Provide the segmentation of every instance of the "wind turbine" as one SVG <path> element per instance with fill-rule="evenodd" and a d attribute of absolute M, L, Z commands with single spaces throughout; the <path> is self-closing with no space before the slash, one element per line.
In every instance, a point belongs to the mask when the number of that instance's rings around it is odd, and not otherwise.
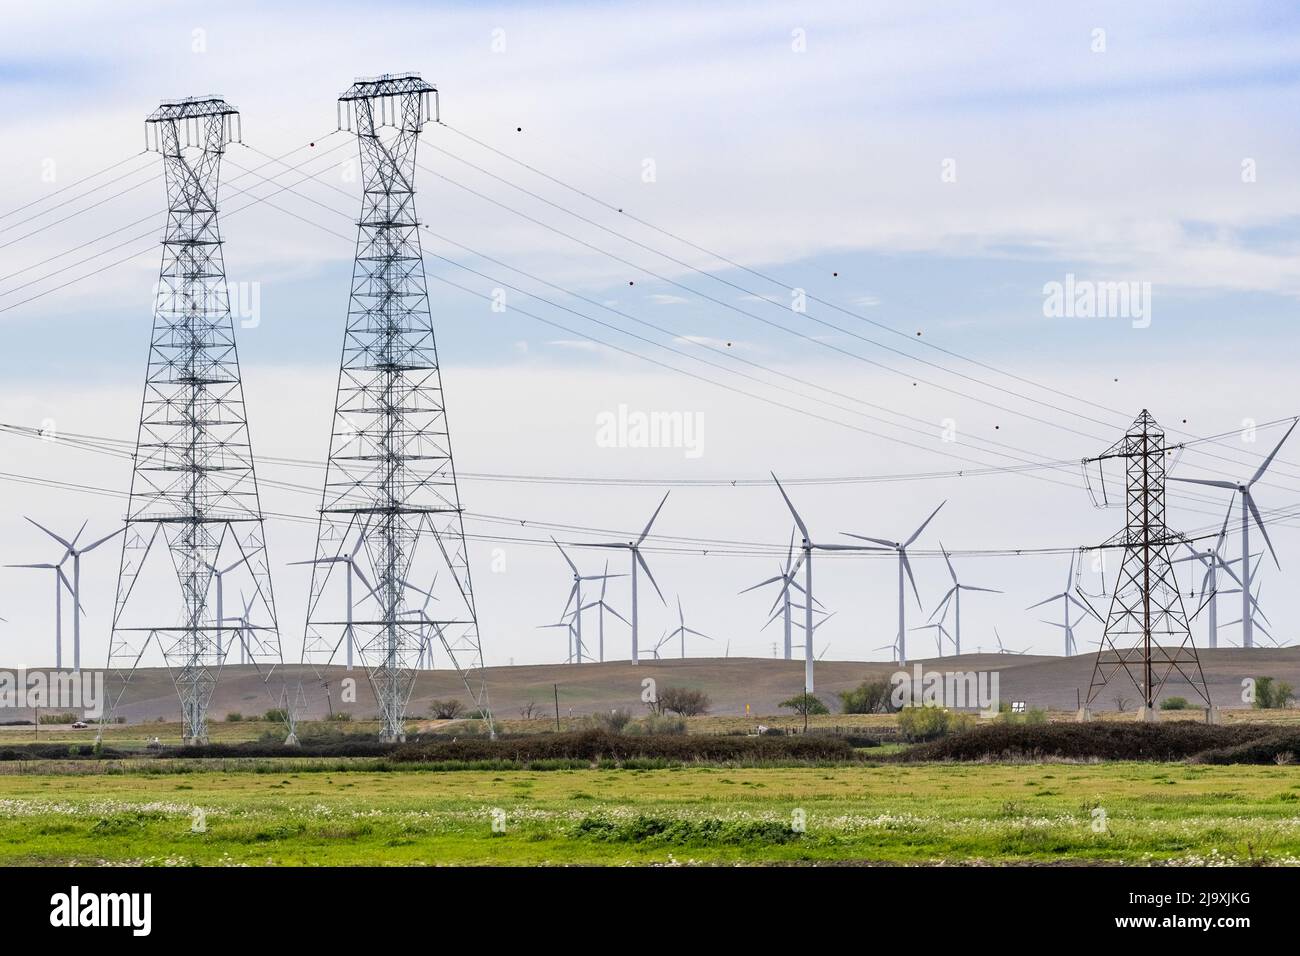
<path fill-rule="evenodd" d="M 1070 590 L 1074 575 L 1075 553 L 1071 552 L 1066 586 L 1063 592 L 1051 596 L 1026 608 L 1027 611 L 1061 599 L 1063 606 L 1063 622 L 1043 622 L 1064 629 L 1065 656 L 1071 656 L 1077 652 L 1077 644 L 1074 634 L 1074 625 L 1080 622 L 1080 619 L 1072 619 L 1071 606 L 1081 609 L 1085 615 L 1091 615 L 1101 621 L 1094 610 L 1076 597 Z"/>
<path fill-rule="evenodd" d="M 574 627 L 571 619 L 567 621 L 563 620 L 557 623 L 542 625 L 538 626 L 538 629 L 561 628 L 560 627 L 566 628 L 568 637 L 568 653 L 566 657 L 565 663 L 573 663 L 574 655 L 573 649 Z"/>
<path fill-rule="evenodd" d="M 918 604 L 919 609 L 922 605 L 907 555 L 906 549 L 916 541 L 946 502 L 940 504 L 911 535 L 906 541 L 899 542 L 862 535 L 846 533 L 846 536 L 870 542 L 895 551 L 898 556 L 898 629 L 897 636 L 899 663 L 906 664 L 906 645 L 905 578 L 910 581 Z"/>
<path fill-rule="evenodd" d="M 603 582 L 611 576 L 606 573 L 598 575 L 582 575 L 578 568 L 561 545 L 552 537 L 553 542 L 571 569 L 573 576 L 573 584 L 564 612 L 567 613 L 570 605 L 575 607 L 574 621 L 575 625 L 574 631 L 576 643 L 576 662 L 581 663 L 584 656 L 584 647 L 582 637 L 582 612 L 584 608 L 582 601 L 582 582 L 599 580 Z M 590 655 L 585 655 L 590 659 Z"/>
<path fill-rule="evenodd" d="M 1174 564 L 1196 560 L 1206 569 L 1201 584 L 1201 590 L 1208 609 L 1208 646 L 1213 649 L 1218 646 L 1217 596 L 1221 593 L 1233 593 L 1218 591 L 1218 570 L 1224 570 L 1240 587 L 1241 579 L 1232 571 L 1231 564 L 1238 563 L 1241 559 L 1235 559 L 1230 562 L 1224 560 L 1221 554 L 1221 549 L 1225 541 L 1227 528 L 1236 494 L 1230 503 L 1219 535 L 1215 541 L 1213 548 L 1202 552 L 1197 550 L 1189 543 L 1184 543 L 1190 553 L 1186 556 L 1174 559 Z"/>
<path fill-rule="evenodd" d="M 932 630 L 936 630 L 936 643 L 939 657 L 943 656 L 942 646 L 945 638 L 951 642 L 954 639 L 947 629 L 943 619 L 937 622 L 916 626 L 910 629 L 911 631 Z"/>
<path fill-rule="evenodd" d="M 949 555 L 940 542 L 940 549 L 950 574 L 953 584 L 929 619 L 933 623 L 935 615 L 941 611 L 945 612 L 941 622 L 946 616 L 946 610 L 951 600 L 955 614 L 954 630 L 951 639 L 954 645 L 956 655 L 961 656 L 961 591 L 978 591 L 990 593 L 1004 593 L 998 589 L 966 585 L 959 582 Z"/>
<path fill-rule="evenodd" d="M 648 535 L 653 524 L 666 502 L 669 493 L 666 493 L 640 535 L 635 541 L 623 543 L 599 543 L 588 546 L 595 547 L 621 549 L 629 550 L 631 557 L 631 616 L 632 664 L 639 663 L 638 627 L 639 623 L 638 608 L 638 565 L 644 570 L 660 599 L 666 606 L 666 602 L 640 550 L 640 546 Z"/>
<path fill-rule="evenodd" d="M 813 618 L 815 600 L 813 588 L 813 567 L 812 558 L 814 550 L 871 551 L 879 549 L 852 545 L 817 543 L 813 541 L 807 526 L 795 508 L 790 498 L 773 471 L 772 477 L 794 519 L 802 537 L 800 557 L 791 568 L 782 592 L 783 596 L 787 594 L 790 587 L 795 586 L 795 577 L 800 567 L 804 570 L 805 579 L 802 589 L 804 597 L 804 625 L 805 693 L 814 693 L 814 663 L 813 636 L 816 629 Z"/>
<path fill-rule="evenodd" d="M 218 568 L 214 565 L 205 561 L 203 563 L 214 575 L 216 582 L 216 617 L 218 630 L 216 634 L 217 652 L 218 657 L 224 660 L 223 639 L 222 629 L 225 621 L 224 608 L 224 576 L 247 561 L 246 555 L 224 568 Z"/>
<path fill-rule="evenodd" d="M 713 638 L 685 625 L 683 611 L 679 595 L 677 601 L 679 613 L 679 627 L 671 632 L 669 639 L 680 636 L 681 656 L 684 660 L 686 656 L 685 641 L 688 634 L 699 637 L 712 642 Z"/>
<path fill-rule="evenodd" d="M 244 664 L 249 660 L 255 659 L 248 642 L 255 641 L 261 650 L 261 644 L 256 637 L 256 627 L 251 622 L 249 617 L 255 598 L 246 598 L 241 591 L 241 601 L 243 605 L 243 612 L 238 616 L 219 619 L 219 623 L 223 624 L 227 621 L 234 621 L 237 625 L 235 632 L 239 636 L 240 648 L 240 663 Z M 224 656 L 222 660 L 224 664 Z"/>
<path fill-rule="evenodd" d="M 399 578 L 399 583 L 405 588 L 424 595 L 425 599 L 420 608 L 407 612 L 418 616 L 419 622 L 427 628 L 422 632 L 421 647 L 416 662 L 416 669 L 424 669 L 427 660 L 428 669 L 432 669 L 433 663 L 433 654 L 431 638 L 428 628 L 432 628 L 433 632 L 441 635 L 441 625 L 427 614 L 430 601 L 439 600 L 433 592 L 437 581 L 437 576 L 436 572 L 428 590 L 420 588 L 404 578 Z"/>
<path fill-rule="evenodd" d="M 6 567 L 19 568 L 53 570 L 55 574 L 55 618 L 56 670 L 62 670 L 62 593 L 64 588 L 71 592 L 71 585 L 59 564 L 47 563 L 30 563 L 28 564 L 11 564 Z"/>
<path fill-rule="evenodd" d="M 71 582 L 69 586 L 73 600 L 73 638 L 74 648 L 73 657 L 74 671 L 79 673 L 81 645 L 80 637 L 82 608 L 80 597 L 81 557 L 120 534 L 126 529 L 121 528 L 83 547 L 78 548 L 77 543 L 85 529 L 87 522 L 83 524 L 71 541 L 67 540 L 29 517 L 25 517 L 27 521 L 61 544 L 66 550 L 57 565 L 59 569 L 70 556 L 73 562 L 73 570 Z M 66 578 L 60 569 L 60 575 L 66 583 Z M 56 656 L 61 657 L 61 645 Z"/>
<path fill-rule="evenodd" d="M 1019 650 L 1007 649 L 1000 638 L 1000 634 L 995 625 L 994 630 L 998 648 L 998 654 L 1024 655 L 1028 649 Z"/>
<path fill-rule="evenodd" d="M 599 643 L 598 658 L 600 662 L 604 663 L 604 638 L 605 634 L 604 617 L 606 611 L 612 614 L 625 624 L 630 623 L 621 614 L 606 602 L 606 593 L 608 578 L 622 575 L 608 575 L 608 562 L 606 562 L 604 572 L 601 576 L 601 591 L 598 599 L 584 606 L 583 610 L 595 608 L 599 610 L 598 619 L 598 637 Z"/>
<path fill-rule="evenodd" d="M 653 659 L 657 660 L 661 659 L 660 649 L 671 640 L 671 635 L 666 631 L 650 651 L 642 652 L 651 654 Z"/>
<path fill-rule="evenodd" d="M 1242 563 L 1242 613 L 1241 617 L 1243 648 L 1253 647 L 1253 616 L 1251 612 L 1252 593 L 1249 543 L 1250 523 L 1253 518 L 1279 570 L 1280 565 L 1253 497 L 1252 486 L 1263 476 L 1284 443 L 1300 422 L 1298 417 L 1248 481 L 1241 483 L 1212 479 L 1170 478 L 1169 480 L 1231 490 L 1241 495 L 1240 525 L 1241 529 Z"/>
<path fill-rule="evenodd" d="M 1277 646 L 1271 634 L 1265 625 L 1271 626 L 1271 623 L 1260 607 L 1259 598 L 1262 591 L 1262 582 L 1255 584 L 1255 590 L 1250 602 L 1251 610 L 1252 626 L 1261 632 Z M 1239 619 L 1228 623 L 1223 626 L 1232 627 L 1243 622 Z M 1257 615 L 1264 623 L 1254 620 Z M 1239 589 L 1234 589 L 1225 593 L 1234 593 Z"/>
<path fill-rule="evenodd" d="M 798 606 L 792 604 L 790 591 L 792 587 L 803 595 L 804 590 L 795 579 L 797 568 L 793 557 L 794 541 L 793 529 L 785 563 L 778 566 L 778 575 L 766 579 L 739 592 L 743 594 L 774 583 L 781 583 L 782 587 L 770 612 L 773 616 L 762 629 L 768 627 L 777 615 L 782 617 L 784 626 L 784 659 L 788 660 L 792 659 L 792 608 Z M 780 605 L 781 611 L 775 610 Z"/>
<path fill-rule="evenodd" d="M 364 544 L 365 536 L 359 533 L 355 547 L 348 554 L 316 558 L 304 561 L 290 562 L 291 565 L 345 564 L 347 568 L 346 579 L 346 619 L 344 635 L 346 643 L 346 669 L 350 672 L 353 668 L 355 637 L 353 576 L 357 578 L 367 590 L 368 594 L 373 594 L 376 589 L 370 583 L 356 561 L 357 556 Z M 338 652 L 335 646 L 334 653 Z"/>

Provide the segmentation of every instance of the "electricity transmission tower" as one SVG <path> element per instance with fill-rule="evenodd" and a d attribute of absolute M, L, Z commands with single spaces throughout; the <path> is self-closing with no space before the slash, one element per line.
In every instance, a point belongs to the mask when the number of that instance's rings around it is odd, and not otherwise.
<path fill-rule="evenodd" d="M 362 203 L 354 268 L 304 639 L 304 661 L 330 663 L 350 630 L 378 703 L 382 739 L 403 739 L 405 712 L 426 645 L 441 646 L 491 728 L 475 606 L 414 201 L 415 148 L 424 123 L 437 119 L 437 90 L 417 75 L 405 74 L 358 80 L 339 98 L 339 126 L 356 132 L 360 157 Z M 332 580 L 341 554 L 369 568 L 370 589 L 356 603 L 355 614 L 338 603 L 343 581 Z"/>
<path fill-rule="evenodd" d="M 1123 547 L 1123 559 L 1095 664 L 1085 708 L 1090 706 L 1100 692 L 1122 672 L 1141 694 L 1145 719 L 1154 719 L 1160 691 L 1174 671 L 1201 697 L 1208 711 L 1212 704 L 1173 569 L 1170 548 L 1186 539 L 1168 528 L 1165 521 L 1166 458 L 1178 449 L 1166 447 L 1164 432 L 1145 408 L 1118 443 L 1085 465 L 1112 460 L 1124 461 L 1126 528 L 1105 545 Z"/>
<path fill-rule="evenodd" d="M 147 147 L 161 154 L 164 164 L 168 210 L 111 637 L 108 670 L 117 680 L 108 700 L 110 713 L 151 641 L 156 641 L 171 673 L 181 702 L 184 740 L 201 743 L 207 737 L 207 711 L 225 654 L 221 638 L 225 626 L 212 599 L 216 568 L 237 558 L 251 596 L 249 617 L 257 622 L 239 633 L 253 663 L 274 666 L 282 660 L 262 514 L 249 435 L 219 228 L 217 198 L 221 158 L 228 143 L 240 140 L 238 111 L 216 96 L 165 102 L 146 120 Z M 170 563 L 155 555 L 166 546 Z"/>

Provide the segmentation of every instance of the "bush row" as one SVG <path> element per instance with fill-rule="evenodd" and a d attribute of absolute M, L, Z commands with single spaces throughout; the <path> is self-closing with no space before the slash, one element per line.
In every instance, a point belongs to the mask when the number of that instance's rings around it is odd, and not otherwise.
<path fill-rule="evenodd" d="M 1062 723 L 1009 723 L 999 722 L 980 725 L 965 732 L 915 746 L 897 755 L 896 760 L 907 761 L 1026 759 L 1183 760 L 1211 750 L 1237 747 L 1276 733 L 1276 729 L 1260 724 L 1212 725 L 1188 721 L 1160 723 L 1117 722 Z"/>
<path fill-rule="evenodd" d="M 533 735 L 497 740 L 465 739 L 450 741 L 427 741 L 399 746 L 391 756 L 396 762 L 424 762 L 506 760 L 521 762 L 562 759 L 601 760 L 665 759 L 675 761 L 721 761 L 736 760 L 759 761 L 848 761 L 854 758 L 853 747 L 844 739 L 820 736 L 742 737 L 715 735 L 626 735 L 595 730 L 576 733 Z"/>

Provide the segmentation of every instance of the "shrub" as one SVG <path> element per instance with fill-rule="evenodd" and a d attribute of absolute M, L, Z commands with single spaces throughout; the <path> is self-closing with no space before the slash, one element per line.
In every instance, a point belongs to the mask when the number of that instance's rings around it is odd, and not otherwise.
<path fill-rule="evenodd" d="M 892 693 L 892 686 L 888 680 L 863 681 L 857 688 L 839 693 L 843 714 L 864 714 L 889 713 L 895 710 L 891 699 Z"/>
<path fill-rule="evenodd" d="M 588 720 L 593 729 L 602 730 L 612 733 L 621 733 L 633 719 L 631 713 L 624 709 L 614 709 L 608 712 L 599 712 L 592 714 Z"/>
<path fill-rule="evenodd" d="M 998 719 L 1005 723 L 1024 724 L 1040 724 L 1047 722 L 1047 711 L 1043 708 L 1029 708 L 1021 713 L 1014 713 L 1009 703 L 1003 701 L 999 706 L 999 712 Z"/>
<path fill-rule="evenodd" d="M 352 715 L 347 712 L 335 712 L 326 715 L 325 720 L 329 722 L 348 722 L 352 720 Z"/>
<path fill-rule="evenodd" d="M 815 695 L 808 693 L 803 693 L 790 698 L 782 702 L 778 706 L 784 709 L 790 709 L 800 716 L 813 715 L 824 715 L 830 712 L 824 703 Z"/>
<path fill-rule="evenodd" d="M 38 719 L 40 725 L 70 725 L 78 719 L 76 715 L 72 713 L 53 713 L 40 715 Z"/>
<path fill-rule="evenodd" d="M 640 736 L 651 735 L 668 735 L 672 736 L 683 735 L 687 734 L 687 726 L 684 719 L 660 714 L 653 714 L 634 722 L 630 723 L 624 727 L 623 732 L 627 734 Z"/>
<path fill-rule="evenodd" d="M 1189 708 L 1189 704 L 1186 698 L 1179 696 L 1172 696 L 1162 700 L 1159 707 L 1163 710 L 1168 710 L 1172 711 L 1179 710 L 1185 710 Z"/>
<path fill-rule="evenodd" d="M 1280 732 L 1268 725 L 1258 725 L 1263 732 L 1253 739 L 1202 751 L 1193 757 L 1193 762 L 1207 764 L 1286 764 L 1293 760 L 1296 753 L 1300 752 L 1300 731 L 1292 730 Z"/>
<path fill-rule="evenodd" d="M 942 707 L 906 707 L 898 713 L 898 724 L 901 736 L 906 740 L 912 742 L 928 741 L 937 739 L 967 728 L 970 724 L 971 719 L 968 715 L 956 713 Z"/>
<path fill-rule="evenodd" d="M 666 687 L 661 690 L 658 695 L 658 704 L 660 711 L 673 713 L 683 717 L 701 716 L 707 713 L 711 703 L 709 696 L 704 691 L 684 688 Z"/>
<path fill-rule="evenodd" d="M 1255 694 L 1253 706 L 1258 709 L 1277 709 L 1289 707 L 1295 696 L 1292 686 L 1288 683 L 1281 681 L 1277 681 L 1272 677 L 1255 677 Z"/>
<path fill-rule="evenodd" d="M 266 711 L 263 716 L 263 720 L 269 722 L 286 722 L 287 718 L 287 714 L 285 710 L 281 708 L 273 708 Z"/>
<path fill-rule="evenodd" d="M 245 719 L 242 714 L 238 712 L 230 712 L 225 715 L 224 721 L 229 722 L 241 722 Z"/>
<path fill-rule="evenodd" d="M 443 700 L 433 699 L 429 703 L 431 718 L 443 720 L 455 719 L 462 715 L 465 706 L 460 700 L 454 699 Z"/>

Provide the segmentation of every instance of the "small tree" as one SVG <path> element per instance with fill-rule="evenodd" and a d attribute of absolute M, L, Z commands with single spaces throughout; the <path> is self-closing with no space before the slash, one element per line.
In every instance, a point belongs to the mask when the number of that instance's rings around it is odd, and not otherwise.
<path fill-rule="evenodd" d="M 661 690 L 658 695 L 658 706 L 662 712 L 674 713 L 682 717 L 692 717 L 706 714 L 711 704 L 710 698 L 704 691 L 684 688 L 667 687 Z"/>
<path fill-rule="evenodd" d="M 1186 698 L 1179 696 L 1171 696 L 1163 700 L 1160 705 L 1162 710 L 1185 710 L 1189 708 L 1189 704 Z"/>
<path fill-rule="evenodd" d="M 443 700 L 433 699 L 430 703 L 430 713 L 434 719 L 446 720 L 455 719 L 463 713 L 464 705 L 460 700 L 454 699 Z"/>
<path fill-rule="evenodd" d="M 1277 709 L 1289 707 L 1295 696 L 1292 686 L 1288 683 L 1276 680 L 1272 677 L 1266 676 L 1255 678 L 1255 697 L 1252 705 L 1258 709 Z"/>
<path fill-rule="evenodd" d="M 894 711 L 892 700 L 892 686 L 887 680 L 865 681 L 852 690 L 839 692 L 843 713 L 848 714 L 864 714 L 887 713 Z"/>
<path fill-rule="evenodd" d="M 778 706 L 784 709 L 790 709 L 800 716 L 821 715 L 831 713 L 825 704 L 816 695 L 809 693 L 802 693 L 781 702 Z"/>

